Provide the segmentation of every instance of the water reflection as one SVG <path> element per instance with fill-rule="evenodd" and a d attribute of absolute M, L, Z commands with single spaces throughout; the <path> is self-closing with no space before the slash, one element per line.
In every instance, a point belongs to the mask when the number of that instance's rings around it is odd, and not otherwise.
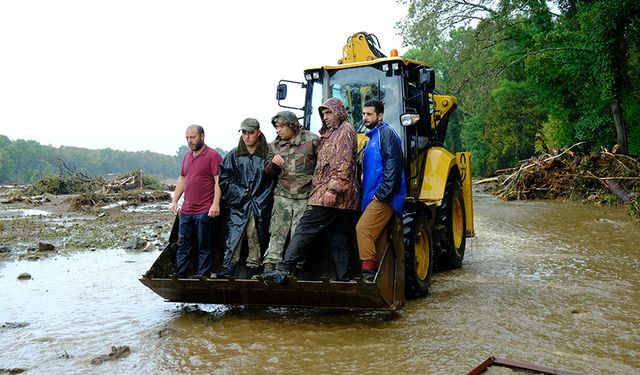
<path fill-rule="evenodd" d="M 186 306 L 166 303 L 136 280 L 153 262 L 158 253 L 132 253 L 116 250 L 89 252 L 31 262 L 22 261 L 0 264 L 0 288 L 3 292 L 0 322 L 29 322 L 22 328 L 0 328 L 0 368 L 24 368 L 37 373 L 211 373 L 215 374 L 284 373 L 341 373 L 376 374 L 381 372 L 446 374 L 464 373 L 491 355 L 587 373 L 635 374 L 640 370 L 639 263 L 636 245 L 640 237 L 636 224 L 631 223 L 624 210 L 548 202 L 503 202 L 480 194 L 475 203 L 477 237 L 469 241 L 463 269 L 435 275 L 430 296 L 407 303 L 404 310 L 396 314 L 274 308 L 267 309 L 212 306 Z M 92 358 L 109 352 L 112 345 L 129 345 L 131 355 L 96 366 L 90 364 Z M 34 279 L 25 282 L 16 279 L 21 272 L 29 272 Z"/>

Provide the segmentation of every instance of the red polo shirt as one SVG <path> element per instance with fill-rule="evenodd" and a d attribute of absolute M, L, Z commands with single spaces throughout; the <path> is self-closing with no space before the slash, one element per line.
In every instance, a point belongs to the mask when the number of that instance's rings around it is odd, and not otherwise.
<path fill-rule="evenodd" d="M 193 151 L 187 152 L 184 156 L 180 175 L 184 178 L 184 200 L 182 205 L 181 212 L 185 214 L 196 214 L 208 212 L 213 202 L 215 181 L 213 177 L 218 175 L 220 166 L 222 159 L 218 152 L 211 148 L 205 145 L 203 150 L 196 156 L 194 157 Z"/>

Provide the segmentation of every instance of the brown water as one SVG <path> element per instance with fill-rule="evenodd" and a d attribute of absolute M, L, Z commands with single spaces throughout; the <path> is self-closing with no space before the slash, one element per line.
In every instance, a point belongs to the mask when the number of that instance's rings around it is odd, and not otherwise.
<path fill-rule="evenodd" d="M 158 253 L 133 253 L 115 250 L 80 253 L 32 262 L 22 261 L 0 264 L 0 333 L 0 369 L 25 368 L 29 373 L 232 374 L 266 373 L 423 374 L 463 374 L 491 355 L 592 374 L 640 374 L 640 248 L 640 226 L 632 223 L 625 210 L 555 202 L 503 202 L 485 195 L 475 196 L 476 238 L 469 240 L 462 269 L 435 275 L 430 296 L 409 302 L 399 314 L 354 313 L 276 308 L 270 309 L 228 308 L 221 306 L 185 306 L 164 302 L 136 279 L 149 268 Z M 132 350 L 130 356 L 92 366 L 91 359 L 110 352 L 111 346 L 128 345 Z M 25 282 L 16 279 L 21 272 L 29 272 L 34 278 Z M 6 323 L 27 322 L 23 328 L 9 328 Z"/>

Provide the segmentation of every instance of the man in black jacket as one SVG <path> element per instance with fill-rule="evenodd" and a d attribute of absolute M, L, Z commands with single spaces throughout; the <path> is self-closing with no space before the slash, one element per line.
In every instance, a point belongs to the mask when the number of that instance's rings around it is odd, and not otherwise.
<path fill-rule="evenodd" d="M 242 121 L 240 130 L 242 134 L 237 147 L 226 155 L 220 167 L 219 185 L 222 191 L 222 197 L 228 208 L 228 222 L 229 232 L 226 242 L 223 269 L 217 277 L 226 278 L 234 277 L 235 268 L 240 258 L 240 252 L 243 238 L 247 236 L 248 252 L 245 264 L 247 268 L 247 279 L 258 273 L 261 257 L 269 242 L 269 226 L 271 211 L 273 203 L 273 189 L 276 182 L 264 173 L 264 165 L 268 152 L 268 144 L 265 137 L 261 132 L 259 122 L 251 117 Z"/>

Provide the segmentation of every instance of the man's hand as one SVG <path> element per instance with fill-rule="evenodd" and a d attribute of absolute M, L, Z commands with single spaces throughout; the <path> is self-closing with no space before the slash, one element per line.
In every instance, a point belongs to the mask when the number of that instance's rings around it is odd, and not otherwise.
<path fill-rule="evenodd" d="M 175 215 L 177 212 L 177 202 L 172 201 L 170 205 L 170 211 Z"/>
<path fill-rule="evenodd" d="M 220 212 L 220 206 L 221 205 L 213 203 L 208 212 L 208 216 L 211 217 L 215 217 L 219 216 Z"/>
<path fill-rule="evenodd" d="M 331 191 L 327 190 L 324 195 L 323 200 L 324 198 L 324 204 L 328 206 L 334 206 L 336 199 L 336 194 L 332 193 Z"/>
<path fill-rule="evenodd" d="M 281 155 L 277 154 L 273 157 L 272 162 L 272 163 L 276 165 L 281 168 L 284 166 L 285 162 Z"/>

